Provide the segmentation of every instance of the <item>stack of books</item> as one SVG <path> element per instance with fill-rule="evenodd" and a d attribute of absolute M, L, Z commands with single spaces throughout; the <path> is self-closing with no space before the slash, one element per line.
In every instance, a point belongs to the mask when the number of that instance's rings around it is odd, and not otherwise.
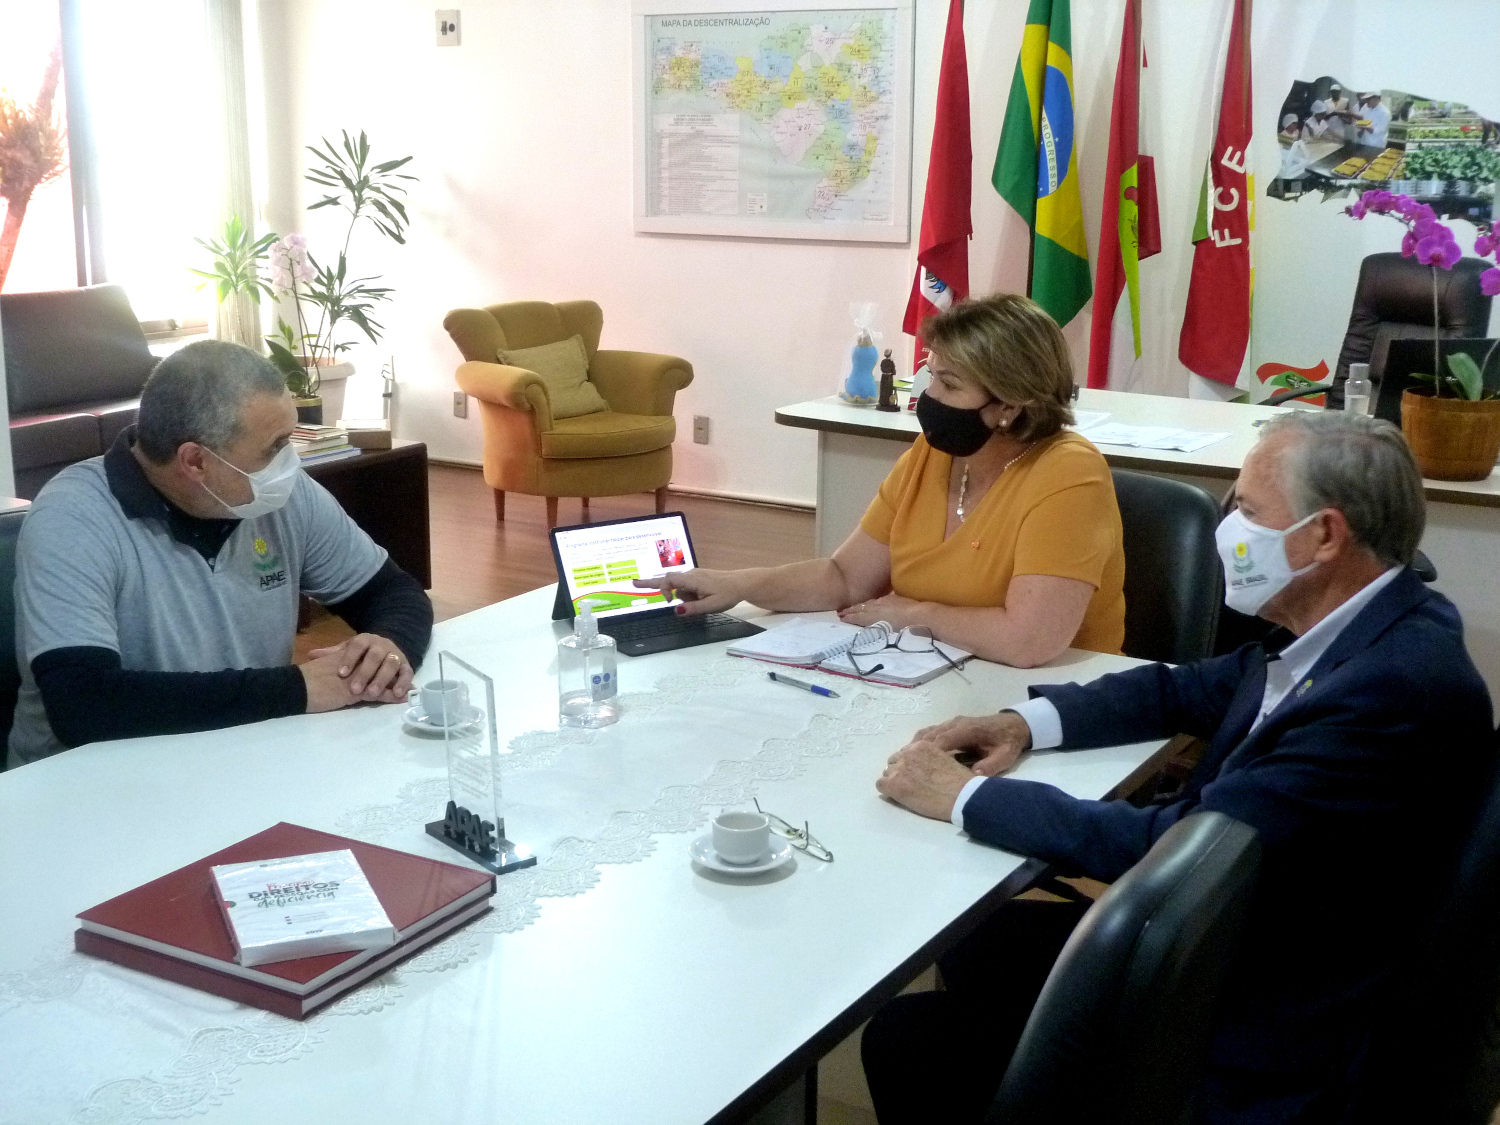
<path fill-rule="evenodd" d="M 350 443 L 347 429 L 335 426 L 300 424 L 294 430 L 290 439 L 303 466 L 340 460 L 360 455 L 361 450 Z"/>
<path fill-rule="evenodd" d="M 298 1020 L 487 911 L 496 888 L 494 875 L 286 823 L 282 823 L 79 914 L 73 943 L 80 952 Z M 392 930 L 391 941 L 375 948 L 316 954 L 254 965 L 237 948 L 212 871 L 215 866 L 252 863 L 348 848 L 377 897 Z"/>

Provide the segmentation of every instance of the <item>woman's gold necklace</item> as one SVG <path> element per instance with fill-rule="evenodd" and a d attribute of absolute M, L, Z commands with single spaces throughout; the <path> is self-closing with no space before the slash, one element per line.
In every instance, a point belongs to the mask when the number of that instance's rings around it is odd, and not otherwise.
<path fill-rule="evenodd" d="M 955 512 L 961 524 L 966 520 L 965 502 L 970 470 L 967 459 L 961 479 L 959 495 Z M 1036 446 L 1034 442 L 1004 464 L 995 479 L 996 483 L 1008 469 L 1027 454 Z"/>

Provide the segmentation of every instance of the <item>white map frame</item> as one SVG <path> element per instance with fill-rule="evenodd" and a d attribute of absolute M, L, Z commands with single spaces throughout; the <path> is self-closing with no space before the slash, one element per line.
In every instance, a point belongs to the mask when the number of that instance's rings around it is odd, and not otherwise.
<path fill-rule="evenodd" d="M 904 244 L 910 242 L 911 176 L 914 45 L 913 34 L 914 0 L 633 0 L 632 19 L 633 58 L 634 230 L 645 233 Z M 750 216 L 663 216 L 647 214 L 647 178 L 654 132 L 647 119 L 648 91 L 651 79 L 651 61 L 646 28 L 651 17 L 690 15 L 756 15 L 870 10 L 895 12 L 896 37 L 892 54 L 895 61 L 893 198 L 890 223 L 787 220 Z"/>

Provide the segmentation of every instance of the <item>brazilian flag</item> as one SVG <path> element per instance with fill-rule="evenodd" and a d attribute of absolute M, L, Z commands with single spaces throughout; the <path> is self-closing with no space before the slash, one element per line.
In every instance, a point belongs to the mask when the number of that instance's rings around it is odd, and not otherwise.
<path fill-rule="evenodd" d="M 1075 140 L 1070 42 L 1070 0 L 1031 0 L 1023 41 L 1012 84 L 992 176 L 995 189 L 1027 222 L 1033 233 L 1029 294 L 1062 326 L 1069 322 L 1089 299 L 1092 289 L 1082 212 Z"/>

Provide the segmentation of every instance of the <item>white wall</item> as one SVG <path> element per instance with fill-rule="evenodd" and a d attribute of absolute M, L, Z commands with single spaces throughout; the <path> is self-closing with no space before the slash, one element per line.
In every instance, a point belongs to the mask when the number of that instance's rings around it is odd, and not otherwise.
<path fill-rule="evenodd" d="M 452 373 L 459 357 L 440 324 L 448 308 L 506 300 L 592 298 L 605 308 L 604 346 L 670 352 L 693 362 L 697 380 L 678 397 L 677 484 L 810 504 L 815 490 L 815 438 L 772 423 L 776 406 L 835 391 L 848 361 L 850 301 L 877 299 L 887 346 L 896 343 L 915 261 L 915 242 L 905 247 L 644 235 L 632 232 L 631 36 L 628 0 L 476 0 L 463 8 L 463 46 L 436 48 L 431 7 L 408 0 L 260 0 L 271 149 L 267 219 L 277 231 L 305 230 L 319 247 L 333 238 L 329 211 L 306 214 L 301 145 L 342 127 L 368 129 L 379 156 L 414 154 L 413 227 L 405 249 L 371 239 L 356 243 L 354 267 L 383 274 L 398 291 L 383 345 L 354 355 L 367 374 L 394 354 L 401 378 L 398 431 L 426 441 L 434 457 L 477 462 L 482 450 L 476 409 L 466 421 L 451 417 Z M 1278 161 L 1271 123 L 1292 78 L 1331 73 L 1352 84 L 1392 86 L 1472 103 L 1495 117 L 1491 61 L 1462 45 L 1492 23 L 1485 0 L 1423 5 L 1420 21 L 1399 0 L 1259 0 L 1254 31 L 1257 163 L 1262 190 Z M 1181 395 L 1188 379 L 1175 353 L 1191 265 L 1190 229 L 1215 116 L 1229 0 L 1158 0 L 1146 3 L 1143 147 L 1157 158 L 1164 253 L 1142 264 L 1147 317 L 1141 389 Z M 1397 245 L 1395 225 L 1343 220 L 1335 203 L 1285 203 L 1257 200 L 1257 321 L 1251 362 L 1278 359 L 1304 366 L 1337 356 L 1361 255 Z M 1026 231 L 988 185 L 1028 0 L 969 0 L 966 12 L 975 156 L 972 279 L 976 292 L 1024 286 Z M 1096 247 L 1109 117 L 1122 14 L 1118 0 L 1073 0 L 1073 58 L 1085 225 Z M 917 0 L 912 230 L 918 230 L 946 0 Z M 1089 306 L 1066 329 L 1081 374 L 1086 364 Z M 693 414 L 713 418 L 712 445 L 690 443 Z"/>
<path fill-rule="evenodd" d="M 0 497 L 11 498 L 15 497 L 15 489 L 9 430 L 9 417 L 7 393 L 7 385 L 4 378 L 5 366 L 3 343 L 3 336 L 0 336 Z"/>

